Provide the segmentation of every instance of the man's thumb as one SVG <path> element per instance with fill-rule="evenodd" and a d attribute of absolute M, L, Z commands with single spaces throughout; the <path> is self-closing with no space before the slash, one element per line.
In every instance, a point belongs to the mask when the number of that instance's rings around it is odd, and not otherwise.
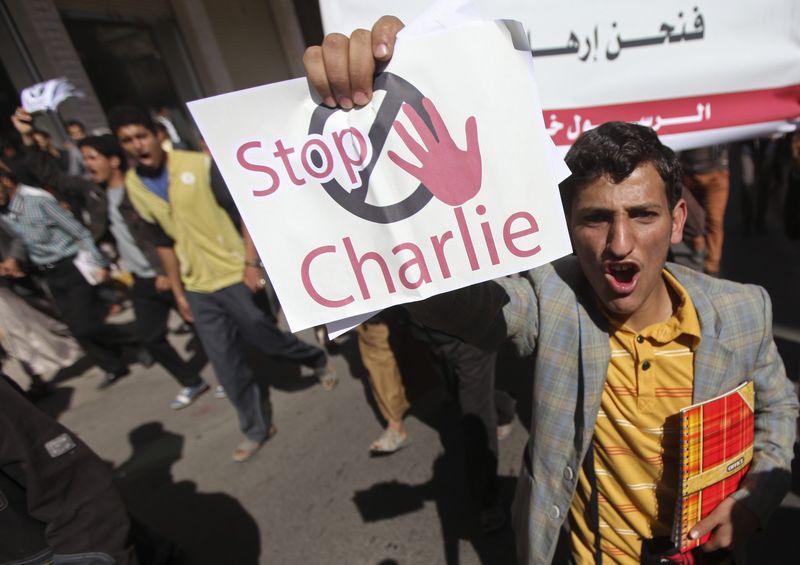
<path fill-rule="evenodd" d="M 697 540 L 701 539 L 713 530 L 718 525 L 719 521 L 717 518 L 716 511 L 714 511 L 708 516 L 697 523 L 690 531 L 688 535 L 690 540 Z"/>

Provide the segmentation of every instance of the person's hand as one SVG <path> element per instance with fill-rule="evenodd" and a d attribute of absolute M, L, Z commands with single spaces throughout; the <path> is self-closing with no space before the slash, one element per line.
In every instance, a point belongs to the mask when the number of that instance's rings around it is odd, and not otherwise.
<path fill-rule="evenodd" d="M 107 282 L 110 278 L 110 272 L 108 268 L 102 268 L 95 271 L 94 276 L 98 283 L 99 284 Z"/>
<path fill-rule="evenodd" d="M 383 16 L 373 26 L 371 31 L 360 29 L 354 31 L 349 38 L 343 34 L 333 33 L 326 36 L 321 46 L 311 46 L 305 52 L 303 60 L 309 82 L 317 92 L 326 106 L 333 107 L 338 105 L 346 109 L 367 104 L 372 99 L 376 62 L 385 63 L 391 59 L 397 34 L 405 25 L 395 16 Z"/>
<path fill-rule="evenodd" d="M 759 528 L 759 521 L 757 516 L 740 502 L 728 497 L 721 502 L 707 517 L 696 524 L 691 530 L 689 534 L 690 539 L 700 539 L 711 531 L 711 536 L 708 541 L 701 546 L 701 550 L 709 552 L 740 545 L 748 540 L 753 533 Z"/>
<path fill-rule="evenodd" d="M 24 276 L 24 274 L 19 267 L 18 263 L 14 257 L 8 257 L 0 263 L 0 276 L 3 276 L 15 278 L 19 278 Z"/>
<path fill-rule="evenodd" d="M 171 290 L 172 286 L 170 279 L 168 277 L 161 275 L 156 275 L 154 283 L 155 289 L 160 292 Z"/>
<path fill-rule="evenodd" d="M 30 113 L 28 113 L 23 107 L 18 107 L 12 115 L 11 117 L 11 121 L 14 127 L 22 138 L 24 143 L 28 145 L 28 140 L 32 141 L 33 123 L 33 119 Z"/>
<path fill-rule="evenodd" d="M 253 293 L 264 288 L 266 283 L 263 270 L 257 267 L 249 265 L 244 267 L 243 282 Z"/>
<path fill-rule="evenodd" d="M 422 105 L 430 117 L 435 133 L 435 137 L 413 107 L 406 103 L 401 106 L 424 145 L 420 145 L 408 132 L 400 121 L 394 121 L 393 127 L 405 144 L 422 166 L 417 166 L 405 160 L 393 151 L 388 151 L 388 157 L 399 167 L 416 178 L 441 201 L 451 206 L 460 206 L 476 195 L 481 188 L 482 165 L 478 139 L 476 118 L 472 115 L 465 122 L 466 150 L 461 150 L 455 143 L 433 102 L 423 97 Z"/>
<path fill-rule="evenodd" d="M 184 294 L 177 295 L 176 293 L 175 299 L 178 311 L 182 318 L 188 323 L 194 322 L 193 314 L 192 314 L 190 306 Z"/>

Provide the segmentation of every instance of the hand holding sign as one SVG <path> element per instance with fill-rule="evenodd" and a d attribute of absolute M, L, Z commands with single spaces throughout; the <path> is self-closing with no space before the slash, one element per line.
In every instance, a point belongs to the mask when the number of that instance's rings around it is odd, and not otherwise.
<path fill-rule="evenodd" d="M 477 124 L 474 115 L 468 118 L 465 125 L 467 149 L 462 151 L 454 142 L 438 111 L 430 99 L 424 98 L 422 102 L 423 106 L 431 118 L 435 131 L 436 139 L 413 107 L 405 102 L 402 108 L 426 147 L 423 147 L 413 139 L 401 122 L 395 120 L 394 128 L 407 147 L 422 164 L 418 167 L 408 162 L 392 151 L 388 151 L 388 157 L 398 166 L 419 180 L 441 201 L 451 206 L 460 206 L 476 195 L 480 189 L 482 168 L 477 133 Z"/>
<path fill-rule="evenodd" d="M 352 67 L 328 66 L 329 55 L 341 63 L 356 51 L 374 55 L 376 33 L 357 32 L 347 43 L 339 36 L 306 54 L 309 80 L 321 97 L 310 97 L 308 81 L 301 79 L 192 102 L 189 106 L 229 187 L 277 292 L 292 331 L 344 319 L 350 326 L 367 313 L 535 267 L 569 253 L 570 244 L 537 99 L 530 50 L 518 25 L 472 20 L 452 28 L 439 26 L 431 33 L 405 35 L 388 64 L 378 75 L 363 73 L 378 94 L 366 108 L 347 111 L 319 105 L 338 100 L 343 108 L 356 101 Z M 258 175 L 272 184 L 268 192 L 253 191 Z M 502 105 L 492 101 L 492 92 L 505 92 Z M 341 90 L 344 77 L 349 77 L 349 89 Z"/>

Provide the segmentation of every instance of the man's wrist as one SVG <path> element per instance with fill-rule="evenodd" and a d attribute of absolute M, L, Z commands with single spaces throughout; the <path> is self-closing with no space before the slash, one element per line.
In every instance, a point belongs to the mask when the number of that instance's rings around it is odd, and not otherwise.
<path fill-rule="evenodd" d="M 261 260 L 259 259 L 254 259 L 250 260 L 245 260 L 244 262 L 246 267 L 249 267 L 261 269 L 263 268 L 263 264 Z"/>

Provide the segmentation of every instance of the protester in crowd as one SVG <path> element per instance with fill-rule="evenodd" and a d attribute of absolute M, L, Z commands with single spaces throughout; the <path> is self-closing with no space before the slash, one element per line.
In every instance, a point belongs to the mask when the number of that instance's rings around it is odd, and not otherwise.
<path fill-rule="evenodd" d="M 715 276 L 719 275 L 724 239 L 724 220 L 729 194 L 728 152 L 725 146 L 715 145 L 702 148 L 688 150 L 681 152 L 680 159 L 684 174 L 683 183 L 705 210 L 705 233 L 695 235 L 693 239 L 693 249 L 696 254 L 703 255 L 703 268 L 706 273 Z"/>
<path fill-rule="evenodd" d="M 681 198 L 680 162 L 650 128 L 612 121 L 581 135 L 565 158 L 573 174 L 560 185 L 575 255 L 531 271 L 522 279 L 499 279 L 406 305 L 422 323 L 490 350 L 508 335 L 522 354 L 535 354 L 531 435 L 515 499 L 515 524 L 520 562 L 551 563 L 560 544 L 576 563 L 616 562 L 633 563 L 659 558 L 659 540 L 668 546 L 678 486 L 663 478 L 677 473 L 678 453 L 667 419 L 682 408 L 729 391 L 748 379 L 755 387 L 755 435 L 753 461 L 740 489 L 724 500 L 707 517 L 691 527 L 692 540 L 712 533 L 703 550 L 739 546 L 766 521 L 787 492 L 798 405 L 772 337 L 770 300 L 763 289 L 711 278 L 665 261 L 670 245 L 680 241 L 687 208 Z M 356 31 L 349 40 L 339 35 L 307 50 L 304 59 L 311 84 L 326 104 L 351 107 L 369 102 L 376 63 L 390 59 L 401 21 L 385 16 L 370 31 Z M 561 528 L 568 521 L 569 535 Z"/>
<path fill-rule="evenodd" d="M 78 143 L 92 181 L 104 189 L 103 201 L 106 205 L 103 222 L 112 235 L 124 267 L 134 276 L 131 294 L 136 321 L 137 337 L 155 360 L 159 363 L 183 386 L 171 404 L 172 409 L 180 409 L 188 406 L 209 388 L 208 384 L 201 378 L 167 341 L 167 323 L 170 310 L 175 307 L 169 279 L 164 272 L 154 244 L 150 239 L 147 227 L 134 208 L 127 195 L 124 182 L 127 161 L 123 151 L 112 135 L 86 137 Z"/>
<path fill-rule="evenodd" d="M 51 389 L 43 377 L 45 373 L 72 365 L 82 354 L 80 347 L 69 334 L 65 325 L 30 305 L 18 292 L 20 288 L 27 293 L 29 285 L 23 285 L 25 265 L 27 261 L 24 245 L 13 229 L 4 219 L 0 218 L 0 365 L 6 356 L 16 359 L 30 379 L 30 385 L 27 392 L 31 398 L 39 397 L 49 393 Z"/>
<path fill-rule="evenodd" d="M 70 139 L 73 143 L 77 146 L 81 140 L 85 139 L 88 135 L 85 127 L 83 123 L 77 120 L 71 119 L 73 120 L 68 120 L 65 124 L 65 128 Z"/>
<path fill-rule="evenodd" d="M 361 359 L 368 373 L 368 378 L 372 392 L 382 416 L 386 422 L 386 427 L 380 437 L 370 445 L 370 453 L 377 456 L 392 454 L 412 443 L 404 424 L 404 417 L 410 406 L 406 396 L 401 374 L 390 338 L 393 322 L 397 318 L 390 310 L 362 324 L 356 328 Z"/>
<path fill-rule="evenodd" d="M 0 204 L 6 209 L 1 215 L 13 228 L 24 245 L 33 269 L 44 281 L 63 320 L 89 357 L 105 371 L 99 388 L 105 388 L 129 372 L 121 351 L 122 345 L 134 345 L 136 341 L 134 336 L 122 326 L 105 323 L 106 306 L 99 298 L 96 283 L 108 279 L 107 260 L 97 248 L 88 230 L 71 215 L 60 207 L 54 197 L 46 191 L 20 183 L 18 178 L 21 174 L 3 166 L 0 170 Z"/>
<path fill-rule="evenodd" d="M 61 161 L 54 156 L 47 146 L 36 142 L 36 131 L 33 125 L 33 116 L 19 106 L 11 117 L 11 122 L 18 133 L 22 142 L 22 150 L 17 161 L 30 175 L 28 181 L 53 193 L 60 201 L 65 203 L 73 216 L 90 230 L 96 243 L 106 235 L 104 192 L 99 187 L 88 180 L 76 174 L 68 172 Z M 76 146 L 75 149 L 82 163 L 82 157 Z"/>
<path fill-rule="evenodd" d="M 135 565 L 137 560 L 131 537 L 131 524 L 121 497 L 113 484 L 109 467 L 74 434 L 31 404 L 13 382 L 4 375 L 0 374 L 0 509 L 0 531 L 2 535 L 0 546 L 0 563 L 23 563 L 33 565 L 65 565 L 70 564 L 93 565 Z"/>
<path fill-rule="evenodd" d="M 245 343 L 250 344 L 270 356 L 293 361 L 312 368 L 325 389 L 332 389 L 338 381 L 324 351 L 278 329 L 274 321 L 255 305 L 254 294 L 263 290 L 265 282 L 263 269 L 253 243 L 243 223 L 239 233 L 225 208 L 218 201 L 214 194 L 227 193 L 218 173 L 212 174 L 212 161 L 202 153 L 177 150 L 167 153 L 163 150 L 156 126 L 146 112 L 134 107 L 118 107 L 108 115 L 112 130 L 135 166 L 127 172 L 126 185 L 130 199 L 142 219 L 150 225 L 180 313 L 188 321 L 192 320 L 219 380 L 239 415 L 240 427 L 246 438 L 234 451 L 233 460 L 246 461 L 275 433 L 269 401 L 261 389 L 245 359 Z"/>
<path fill-rule="evenodd" d="M 495 350 L 487 351 L 469 344 L 451 335 L 428 328 L 423 328 L 415 334 L 428 344 L 434 363 L 434 367 L 441 376 L 448 395 L 453 394 L 457 400 L 461 416 L 460 420 L 462 437 L 464 444 L 464 462 L 470 499 L 477 508 L 480 527 L 483 533 L 492 533 L 501 529 L 507 524 L 507 512 L 500 500 L 498 471 L 498 443 L 502 435 L 507 434 L 514 417 L 514 400 L 506 393 L 498 394 L 495 388 L 495 370 L 497 355 Z M 503 421 L 503 429 L 497 424 Z"/>
<path fill-rule="evenodd" d="M 787 192 L 784 210 L 784 229 L 787 236 L 795 240 L 800 239 L 800 131 L 789 134 L 790 144 L 790 157 L 787 178 Z"/>

